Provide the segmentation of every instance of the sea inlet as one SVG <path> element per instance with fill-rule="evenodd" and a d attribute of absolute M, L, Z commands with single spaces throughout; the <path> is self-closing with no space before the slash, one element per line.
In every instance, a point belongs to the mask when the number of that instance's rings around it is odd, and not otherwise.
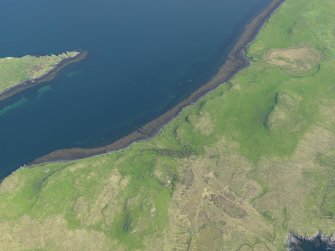
<path fill-rule="evenodd" d="M 3 0 L 0 4 L 0 57 L 13 56 L 54 54 L 77 49 L 88 51 L 88 56 L 84 61 L 69 66 L 60 72 L 55 79 L 42 85 L 31 88 L 0 102 L 0 177 L 4 177 L 19 167 L 55 150 L 76 147 L 93 147 L 113 142 L 152 120 L 186 98 L 199 87 L 207 82 L 223 62 L 246 25 L 251 20 L 270 4 L 272 0 L 214 0 L 210 1 L 198 0 L 185 1 L 181 0 L 61 0 L 57 1 L 43 0 L 29 0 L 23 1 Z"/>

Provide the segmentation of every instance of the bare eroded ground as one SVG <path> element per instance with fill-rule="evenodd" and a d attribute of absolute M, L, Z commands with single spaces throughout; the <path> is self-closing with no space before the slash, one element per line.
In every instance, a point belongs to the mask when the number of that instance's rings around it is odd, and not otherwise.
<path fill-rule="evenodd" d="M 298 47 L 300 48 L 295 48 L 277 49 L 273 50 L 266 55 L 266 61 L 271 64 L 281 67 L 286 70 L 294 72 L 301 73 L 306 72 L 313 69 L 320 61 L 321 57 L 319 53 L 314 49 L 307 47 Z"/>

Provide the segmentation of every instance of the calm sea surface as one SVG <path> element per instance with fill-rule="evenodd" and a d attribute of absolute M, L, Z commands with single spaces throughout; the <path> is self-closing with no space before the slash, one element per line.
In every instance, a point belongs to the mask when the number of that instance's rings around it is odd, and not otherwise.
<path fill-rule="evenodd" d="M 29 54 L 40 55 L 56 53 L 76 49 L 83 49 L 90 52 L 86 60 L 66 68 L 52 81 L 44 85 L 27 90 L 0 103 L 0 178 L 8 174 L 20 166 L 54 150 L 75 147 L 86 147 L 108 143 L 125 135 L 161 114 L 186 97 L 208 80 L 222 62 L 243 28 L 249 21 L 271 2 L 271 0 L 56 0 L 0 0 L 0 57 L 11 56 L 21 56 Z"/>

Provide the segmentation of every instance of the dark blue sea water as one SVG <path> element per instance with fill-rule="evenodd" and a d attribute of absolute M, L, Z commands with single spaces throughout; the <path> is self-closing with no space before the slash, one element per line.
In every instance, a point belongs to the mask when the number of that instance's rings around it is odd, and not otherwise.
<path fill-rule="evenodd" d="M 83 49 L 90 52 L 86 60 L 66 68 L 52 81 L 44 85 L 27 90 L 0 103 L 0 178 L 8 174 L 20 166 L 54 150 L 75 147 L 86 147 L 110 142 L 125 135 L 161 114 L 189 95 L 213 75 L 226 56 L 246 24 L 272 1 L 270 0 L 56 0 L 0 0 L 0 57 L 9 56 L 22 56 L 28 54 L 44 55 L 76 49 Z"/>

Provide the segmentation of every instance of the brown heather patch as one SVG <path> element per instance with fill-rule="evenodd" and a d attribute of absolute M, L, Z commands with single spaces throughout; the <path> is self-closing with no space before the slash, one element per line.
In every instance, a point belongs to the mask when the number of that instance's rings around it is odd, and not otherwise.
<path fill-rule="evenodd" d="M 82 229 L 70 230 L 68 227 L 66 222 L 62 216 L 57 216 L 42 222 L 31 218 L 28 216 L 23 216 L 15 223 L 8 222 L 4 223 L 0 223 L 0 231 L 1 233 L 0 238 L 1 250 L 27 250 L 31 249 L 54 250 L 102 250 L 106 249 L 107 243 L 104 234 L 93 230 Z"/>
<path fill-rule="evenodd" d="M 283 131 L 291 133 L 297 132 L 301 130 L 305 124 L 305 120 L 304 116 L 300 114 L 299 110 L 302 99 L 299 95 L 284 93 L 286 92 L 278 92 L 276 99 L 276 104 L 271 111 L 267 116 L 265 123 L 266 126 L 273 132 Z"/>
<path fill-rule="evenodd" d="M 320 53 L 314 49 L 307 47 L 300 47 L 298 48 L 276 49 L 271 51 L 266 55 L 265 60 L 269 63 L 281 67 L 286 70 L 292 72 L 301 73 L 306 72 L 312 69 L 320 62 L 321 58 Z"/>
<path fill-rule="evenodd" d="M 0 183 L 0 192 L 13 193 L 19 191 L 20 189 L 24 184 L 24 177 L 23 179 L 22 175 L 10 175 Z"/>
<path fill-rule="evenodd" d="M 97 194 L 99 194 L 92 203 L 88 203 L 84 197 L 79 197 L 75 202 L 73 206 L 73 210 L 77 218 L 81 224 L 87 225 L 93 225 L 102 222 L 107 226 L 109 226 L 112 224 L 117 212 L 121 206 L 116 203 L 118 202 L 117 198 L 116 198 L 120 191 L 126 187 L 128 183 L 127 179 L 122 177 L 118 170 L 119 169 L 114 169 L 110 177 L 104 182 L 102 190 Z"/>
<path fill-rule="evenodd" d="M 262 242 L 266 242 L 273 237 L 273 228 L 253 207 L 249 201 L 260 193 L 260 186 L 254 181 L 248 178 L 249 174 L 252 169 L 251 164 L 243 157 L 233 153 L 237 146 L 237 143 L 222 140 L 213 146 L 207 149 L 205 155 L 201 157 L 191 157 L 181 163 L 183 170 L 181 173 L 180 182 L 175 191 L 170 209 L 170 219 L 167 232 L 168 236 L 165 246 L 166 250 L 210 250 L 237 250 L 245 244 L 249 244 L 249 240 L 260 239 L 259 247 L 262 248 Z M 235 237 L 239 236 L 238 241 Z"/>
<path fill-rule="evenodd" d="M 279 250 L 276 248 L 284 245 L 283 234 L 293 229 L 299 232 L 314 231 L 319 224 L 326 225 L 330 221 L 325 218 L 316 216 L 319 206 L 313 195 L 320 185 L 313 175 L 307 175 L 321 172 L 322 168 L 315 161 L 316 156 L 321 152 L 328 152 L 335 148 L 335 135 L 330 131 L 320 126 L 316 126 L 306 133 L 300 142 L 295 152 L 291 157 L 281 158 L 263 158 L 256 167 L 244 157 L 238 153 L 238 144 L 225 139 L 220 140 L 214 145 L 207 148 L 204 156 L 190 157 L 181 163 L 182 168 L 180 180 L 173 197 L 169 213 L 170 218 L 165 246 L 166 250 L 228 250 Z M 324 230 L 328 232 L 334 231 L 334 227 L 330 223 Z"/>
<path fill-rule="evenodd" d="M 207 136 L 211 134 L 214 130 L 214 124 L 212 119 L 209 113 L 205 112 L 204 113 L 200 113 L 200 115 L 191 118 L 192 123 L 196 129 L 197 130 L 202 134 Z"/>

